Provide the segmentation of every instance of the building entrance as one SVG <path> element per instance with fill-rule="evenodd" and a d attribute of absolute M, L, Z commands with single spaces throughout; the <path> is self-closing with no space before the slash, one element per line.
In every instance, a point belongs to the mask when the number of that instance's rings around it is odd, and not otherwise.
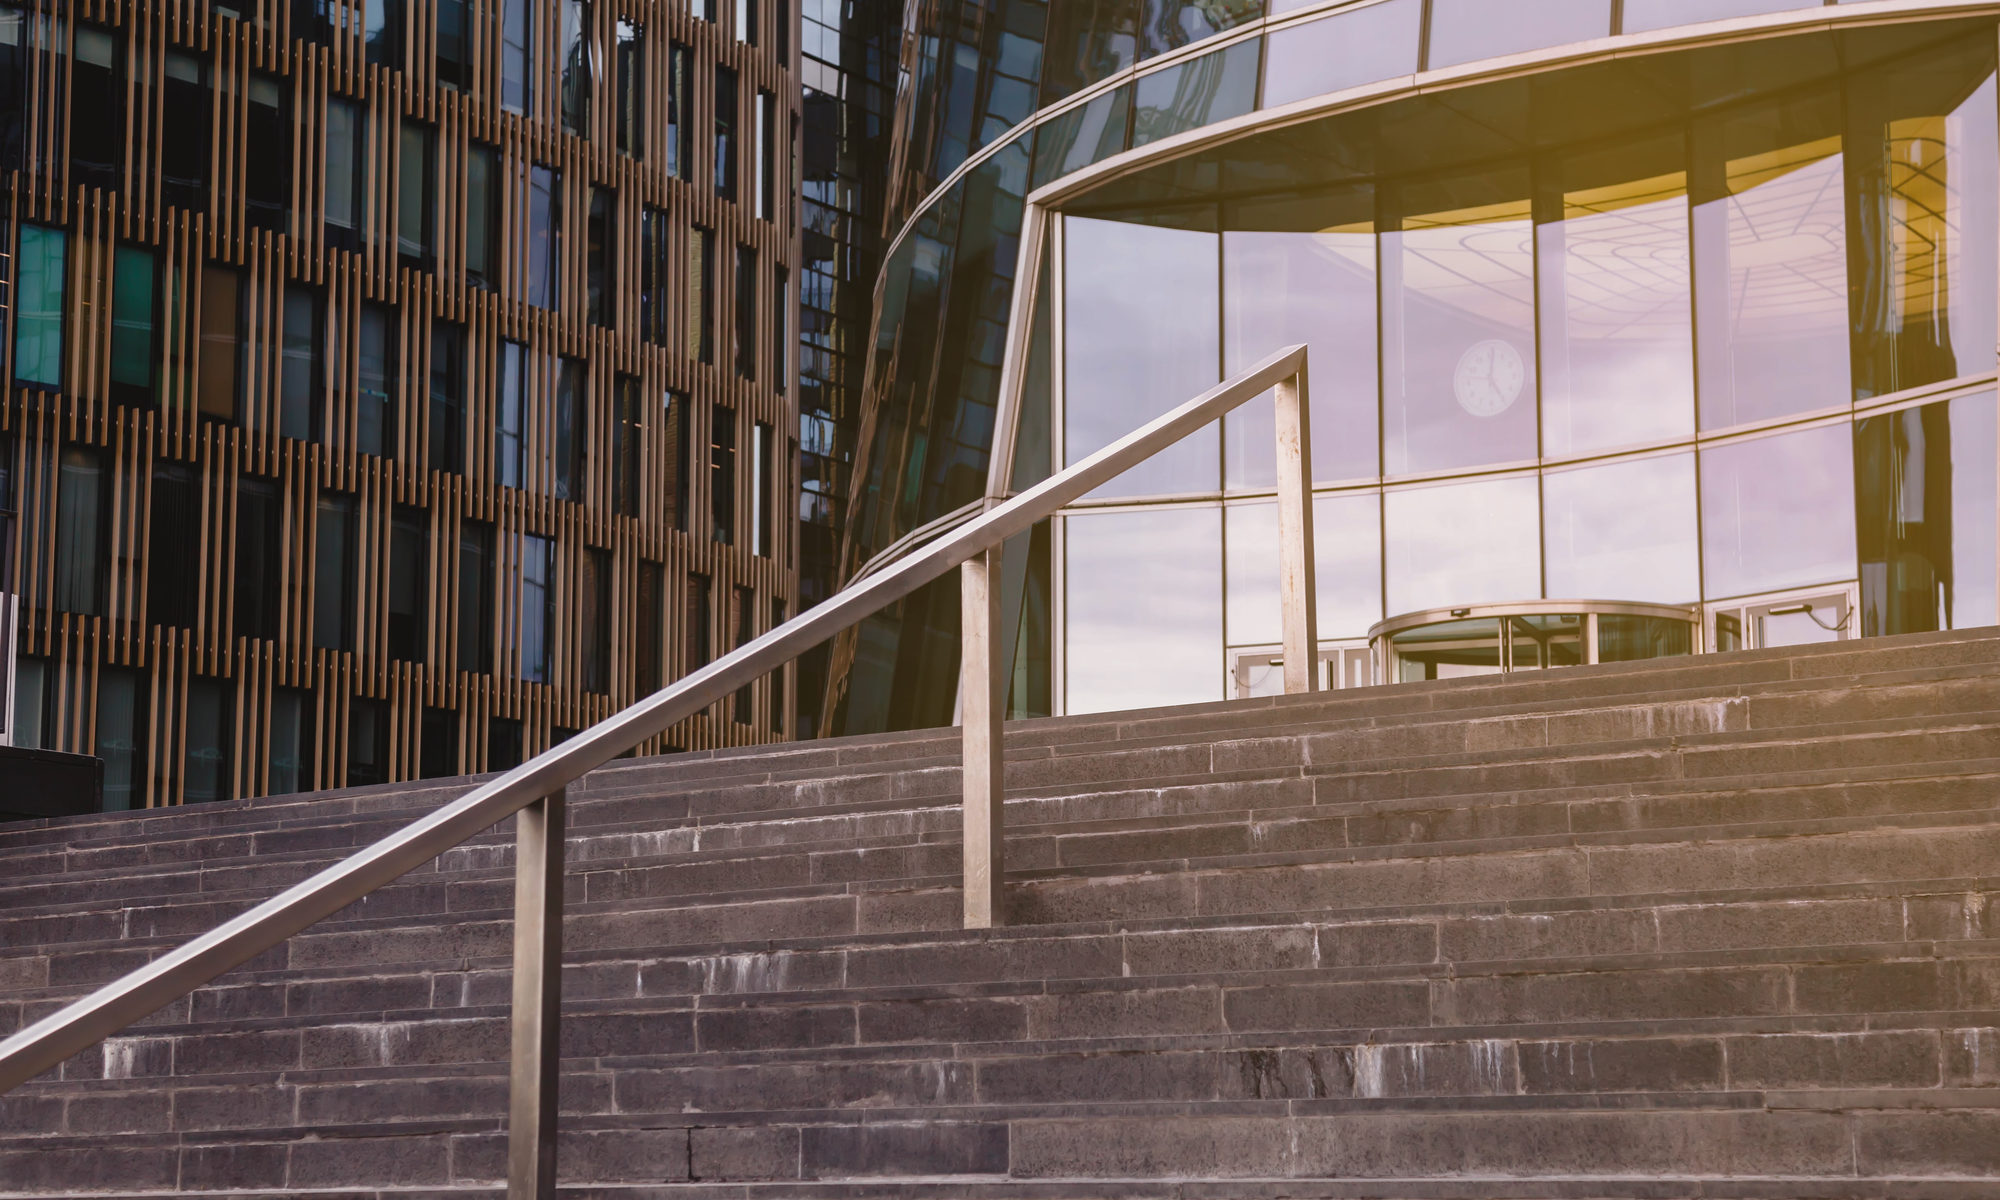
<path fill-rule="evenodd" d="M 1686 655 L 1699 652 L 1700 614 L 1696 607 L 1601 601 L 1542 601 L 1508 605 L 1473 606 L 1408 614 L 1379 623 L 1369 633 L 1378 678 L 1385 682 L 1408 682 Z"/>

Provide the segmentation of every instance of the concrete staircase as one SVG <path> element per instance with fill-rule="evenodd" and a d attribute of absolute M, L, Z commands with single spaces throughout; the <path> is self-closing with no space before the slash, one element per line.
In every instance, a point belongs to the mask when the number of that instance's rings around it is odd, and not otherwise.
<path fill-rule="evenodd" d="M 956 738 L 939 732 L 614 764 L 572 791 L 563 1144 L 566 1196 L 855 1197 L 1897 1198 L 2000 1197 L 2000 629 L 1024 724 L 1009 729 L 1011 927 L 976 935 L 957 929 Z M 467 845 L 44 1079 L 0 1098 L 0 1196 L 159 1195 L 418 1197 L 498 1194 L 503 1150 L 512 830 Z M 0 828 L 0 1029 L 12 1029 L 391 830 L 465 787 L 456 781 Z"/>

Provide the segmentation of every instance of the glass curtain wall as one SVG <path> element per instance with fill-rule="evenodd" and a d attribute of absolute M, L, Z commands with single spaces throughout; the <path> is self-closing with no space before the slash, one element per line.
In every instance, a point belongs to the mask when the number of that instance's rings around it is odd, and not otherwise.
<path fill-rule="evenodd" d="M 1718 605 L 1816 589 L 1858 589 L 1861 635 L 1954 628 L 2000 620 L 1996 590 L 1996 261 L 2000 259 L 2000 152 L 1991 40 L 1943 47 L 1620 136 L 1482 164 L 1114 217 L 1062 218 L 1057 461 L 1072 463 L 1286 344 L 1310 346 L 1321 637 L 1354 643 L 1387 614 L 1544 598 Z M 1224 698 L 1237 655 L 1279 643 L 1271 402 L 1263 398 L 1101 489 L 1061 522 L 1056 542 L 1061 710 L 1080 712 Z"/>

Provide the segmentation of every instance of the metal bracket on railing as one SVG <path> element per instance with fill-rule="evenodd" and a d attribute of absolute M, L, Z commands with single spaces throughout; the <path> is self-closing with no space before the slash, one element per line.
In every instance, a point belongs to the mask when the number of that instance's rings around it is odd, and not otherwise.
<path fill-rule="evenodd" d="M 964 927 L 985 929 L 1004 923 L 1004 718 L 1011 664 L 1000 660 L 1000 587 L 1003 542 L 961 563 L 961 683 Z M 1306 355 L 1296 346 L 1294 373 L 1277 381 L 1274 391 L 1280 549 L 1280 592 L 1286 694 L 1310 693 L 1319 689 L 1309 403 Z"/>

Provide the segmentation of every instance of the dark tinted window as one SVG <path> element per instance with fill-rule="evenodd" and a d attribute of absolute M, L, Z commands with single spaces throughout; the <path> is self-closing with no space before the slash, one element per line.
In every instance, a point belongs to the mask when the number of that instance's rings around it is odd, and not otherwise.
<path fill-rule="evenodd" d="M 348 650 L 353 648 L 355 585 L 354 579 L 357 514 L 355 497 L 327 492 L 319 498 L 316 523 L 313 585 L 313 646 L 333 650 Z"/>
<path fill-rule="evenodd" d="M 391 532 L 388 609 L 388 648 L 391 658 L 412 663 L 425 662 L 430 563 L 428 514 L 422 509 L 398 504 L 393 515 Z"/>
<path fill-rule="evenodd" d="M 246 212 L 251 225 L 278 232 L 287 228 L 291 200 L 292 138 L 287 82 L 276 77 L 257 74 L 250 76 L 249 89 L 247 172 L 245 178 Z"/>
<path fill-rule="evenodd" d="M 466 370 L 463 326 L 437 320 L 432 326 L 429 451 L 429 466 L 434 470 L 457 472 L 463 470 L 463 434 Z"/>
<path fill-rule="evenodd" d="M 181 627 L 195 627 L 200 593 L 201 537 L 202 521 L 194 467 L 184 463 L 163 459 L 154 466 L 151 484 L 148 549 L 148 614 L 154 624 Z"/>
<path fill-rule="evenodd" d="M 247 476 L 238 483 L 235 560 L 235 634 L 252 639 L 276 639 L 280 633 L 281 579 L 286 561 L 283 556 L 282 497 L 277 482 Z"/>
<path fill-rule="evenodd" d="M 164 111 L 174 115 L 174 119 L 163 121 L 160 150 L 163 201 L 196 212 L 205 207 L 210 125 L 210 93 L 206 63 L 185 53 L 167 52 L 164 61 Z"/>

